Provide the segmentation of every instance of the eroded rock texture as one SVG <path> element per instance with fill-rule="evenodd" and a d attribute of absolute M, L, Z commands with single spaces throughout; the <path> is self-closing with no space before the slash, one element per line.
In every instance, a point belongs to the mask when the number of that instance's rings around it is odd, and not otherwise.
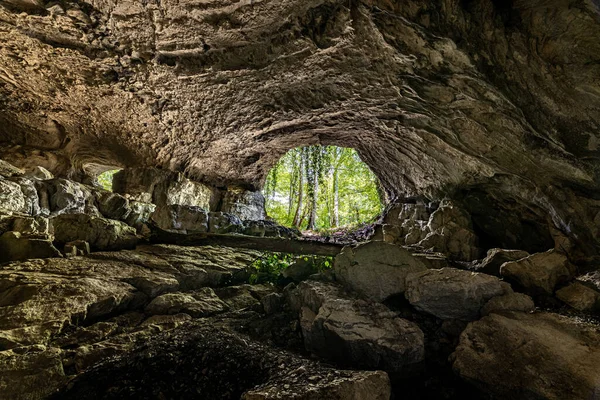
<path fill-rule="evenodd" d="M 532 252 L 545 250 L 553 232 L 548 230 L 548 222 L 575 241 L 582 256 L 597 254 L 600 220 L 599 183 L 600 105 L 600 13 L 596 0 L 527 1 L 447 0 L 436 2 L 375 0 L 258 0 L 193 2 L 92 0 L 46 4 L 40 1 L 10 0 L 0 6 L 0 139 L 3 143 L 0 156 L 28 170 L 41 165 L 59 177 L 68 175 L 85 182 L 109 167 L 162 167 L 217 186 L 260 187 L 269 168 L 291 147 L 316 143 L 354 146 L 377 174 L 389 195 L 423 195 L 435 200 L 449 194 L 465 203 L 472 214 L 475 229 L 484 233 L 485 247 L 519 248 Z"/>

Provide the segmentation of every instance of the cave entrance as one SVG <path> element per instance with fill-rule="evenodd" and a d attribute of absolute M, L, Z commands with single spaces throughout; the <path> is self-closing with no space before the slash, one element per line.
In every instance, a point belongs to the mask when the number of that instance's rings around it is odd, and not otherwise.
<path fill-rule="evenodd" d="M 110 191 L 114 190 L 113 189 L 113 177 L 115 173 L 121 170 L 122 169 L 111 169 L 103 172 L 97 176 L 97 181 L 100 186 L 104 189 Z"/>
<path fill-rule="evenodd" d="M 304 231 L 315 231 L 321 234 L 326 234 L 341 230 L 354 230 L 362 225 L 374 222 L 382 211 L 384 195 L 377 177 L 361 159 L 355 149 L 333 146 L 315 145 L 295 148 L 287 152 L 269 172 L 263 191 L 267 215 L 281 225 L 295 227 Z"/>

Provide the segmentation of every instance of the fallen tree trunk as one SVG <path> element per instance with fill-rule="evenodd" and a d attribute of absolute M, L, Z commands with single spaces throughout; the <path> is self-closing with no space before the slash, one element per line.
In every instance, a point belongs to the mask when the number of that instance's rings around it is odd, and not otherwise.
<path fill-rule="evenodd" d="M 307 255 L 336 256 L 345 245 L 339 244 L 293 239 L 265 237 L 257 237 L 241 235 L 201 233 L 195 234 L 184 234 L 155 230 L 150 242 L 156 244 L 172 244 L 182 246 L 198 246 L 215 245 L 275 252 L 298 254 Z"/>

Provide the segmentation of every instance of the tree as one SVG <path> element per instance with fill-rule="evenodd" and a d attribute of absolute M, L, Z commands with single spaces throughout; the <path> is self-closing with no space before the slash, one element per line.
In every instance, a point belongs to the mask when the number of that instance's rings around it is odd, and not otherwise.
<path fill-rule="evenodd" d="M 269 173 L 265 185 L 266 208 L 269 215 L 282 225 L 318 230 L 327 229 L 364 222 L 374 218 L 382 211 L 381 201 L 378 191 L 378 180 L 353 149 L 330 146 L 310 146 L 290 150 Z"/>

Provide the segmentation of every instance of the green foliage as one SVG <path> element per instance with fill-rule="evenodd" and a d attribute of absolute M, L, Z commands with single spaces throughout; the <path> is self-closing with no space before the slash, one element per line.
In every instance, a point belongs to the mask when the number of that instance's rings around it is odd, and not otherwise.
<path fill-rule="evenodd" d="M 250 266 L 252 272 L 249 279 L 249 283 L 256 284 L 269 282 L 274 283 L 278 282 L 281 272 L 287 268 L 297 260 L 301 258 L 305 261 L 310 261 L 317 271 L 322 272 L 333 267 L 333 257 L 296 256 L 296 255 L 284 253 L 274 253 L 266 252 L 263 256 L 254 261 Z"/>
<path fill-rule="evenodd" d="M 371 222 L 382 212 L 382 202 L 378 179 L 361 159 L 354 149 L 331 146 L 308 146 L 308 147 L 292 149 L 282 157 L 268 175 L 264 190 L 267 214 L 280 224 L 305 229 L 309 227 L 313 205 L 316 205 L 316 213 L 314 221 L 314 229 L 320 231 L 345 226 L 357 225 L 363 222 Z"/>
<path fill-rule="evenodd" d="M 98 183 L 102 186 L 105 190 L 112 191 L 113 177 L 115 173 L 119 171 L 117 168 L 116 170 L 112 170 L 106 171 L 99 175 L 97 178 Z"/>

